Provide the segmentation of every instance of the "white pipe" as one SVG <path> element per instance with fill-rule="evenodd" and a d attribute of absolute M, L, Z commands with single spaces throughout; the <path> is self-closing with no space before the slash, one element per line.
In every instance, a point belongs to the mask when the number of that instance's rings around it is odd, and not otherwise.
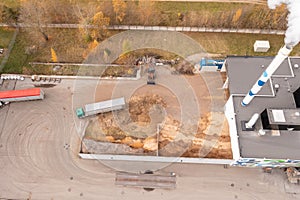
<path fill-rule="evenodd" d="M 265 71 L 263 73 L 256 83 L 253 86 L 242 102 L 241 101 L 242 106 L 247 106 L 252 100 L 257 93 L 261 90 L 263 86 L 270 78 L 278 68 L 281 64 L 288 56 L 292 50 L 293 49 L 286 46 L 285 46 L 281 48 L 276 56 Z"/>
<path fill-rule="evenodd" d="M 245 123 L 246 128 L 252 128 L 253 126 L 257 121 L 260 115 L 257 113 L 256 112 L 246 124 Z"/>
<path fill-rule="evenodd" d="M 266 133 L 266 131 L 262 129 L 261 128 L 258 132 L 259 137 L 260 136 L 264 136 Z"/>

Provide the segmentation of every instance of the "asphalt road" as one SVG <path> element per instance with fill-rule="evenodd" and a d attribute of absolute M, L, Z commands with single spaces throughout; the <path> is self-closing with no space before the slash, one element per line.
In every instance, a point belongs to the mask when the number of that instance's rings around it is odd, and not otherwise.
<path fill-rule="evenodd" d="M 177 188 L 173 190 L 167 190 L 157 189 L 151 192 L 138 188 L 115 186 L 115 169 L 108 167 L 111 163 L 89 160 L 83 160 L 78 158 L 81 130 L 78 126 L 79 122 L 73 115 L 73 105 L 77 106 L 72 97 L 76 92 L 74 88 L 74 81 L 64 79 L 59 85 L 52 88 L 45 88 L 46 98 L 41 101 L 33 101 L 14 103 L 0 110 L 0 199 L 36 199 L 40 200 L 47 199 L 103 199 L 107 200 L 114 199 L 221 199 L 241 199 L 246 200 L 261 199 L 300 199 L 300 189 L 290 186 L 279 172 L 272 174 L 262 173 L 261 169 L 239 168 L 230 168 L 226 169 L 219 165 L 179 164 L 166 164 L 160 172 L 175 172 L 177 176 Z M 120 164 L 134 168 L 140 165 L 147 166 L 151 169 L 162 163 L 142 163 L 124 162 Z M 87 90 L 94 91 L 93 81 L 76 83 Z M 27 80 L 23 82 L 17 82 L 16 88 L 31 87 L 31 82 Z M 85 96 L 79 101 L 88 101 L 89 97 Z"/>

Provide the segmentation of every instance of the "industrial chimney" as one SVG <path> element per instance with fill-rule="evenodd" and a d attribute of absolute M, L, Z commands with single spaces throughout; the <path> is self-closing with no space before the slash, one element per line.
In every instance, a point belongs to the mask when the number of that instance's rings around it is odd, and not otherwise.
<path fill-rule="evenodd" d="M 293 47 L 299 43 L 300 39 L 300 28 L 299 24 L 300 20 L 300 0 L 268 0 L 268 5 L 270 9 L 275 9 L 277 5 L 278 6 L 283 3 L 286 4 L 289 11 L 288 20 L 288 27 L 285 36 L 285 46 L 280 49 L 277 55 L 255 84 L 251 89 L 242 102 L 241 101 L 242 106 L 247 106 L 258 92 L 260 91 L 262 87 L 270 78 L 284 60 L 285 60 L 292 50 Z"/>
<path fill-rule="evenodd" d="M 268 67 L 263 73 L 258 80 L 253 86 L 242 102 L 241 101 L 242 106 L 246 106 L 251 102 L 254 97 L 261 89 L 264 85 L 270 78 L 278 68 L 281 64 L 288 56 L 292 50 L 292 47 L 289 47 L 285 45 L 285 46 L 281 48 L 276 56 Z"/>

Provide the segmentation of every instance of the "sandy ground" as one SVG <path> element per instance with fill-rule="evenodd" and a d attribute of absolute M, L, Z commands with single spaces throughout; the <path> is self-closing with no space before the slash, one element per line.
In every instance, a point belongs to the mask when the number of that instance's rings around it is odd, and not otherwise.
<path fill-rule="evenodd" d="M 45 88 L 46 98 L 42 101 L 35 101 L 14 103 L 0 110 L 0 199 L 35 199 L 39 200 L 62 199 L 104 199 L 108 200 L 113 199 L 200 199 L 222 199 L 226 200 L 235 199 L 251 200 L 256 199 L 300 199 L 299 187 L 294 188 L 285 182 L 280 173 L 268 174 L 262 173 L 261 169 L 239 168 L 234 167 L 226 169 L 219 165 L 179 164 L 165 163 L 161 172 L 175 172 L 177 176 L 176 190 L 167 190 L 157 189 L 151 192 L 147 192 L 140 188 L 135 188 L 115 186 L 115 169 L 108 167 L 110 162 L 102 162 L 94 160 L 83 160 L 78 158 L 79 147 L 83 124 L 74 117 L 74 109 L 80 105 L 89 102 L 94 95 L 90 93 L 95 90 L 94 81 L 71 81 L 63 80 L 59 85 L 53 88 Z M 138 171 L 141 165 L 150 169 L 157 168 L 163 164 L 159 163 L 119 162 L 119 171 L 124 166 L 128 166 Z M 18 82 L 16 88 L 32 87 L 31 81 L 27 80 L 23 82 Z M 87 91 L 87 95 L 78 95 L 77 87 Z"/>

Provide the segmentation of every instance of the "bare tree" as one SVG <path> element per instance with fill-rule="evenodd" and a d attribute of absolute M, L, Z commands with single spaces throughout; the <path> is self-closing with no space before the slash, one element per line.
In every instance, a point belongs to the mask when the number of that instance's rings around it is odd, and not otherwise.
<path fill-rule="evenodd" d="M 8 24 L 15 23 L 16 23 L 18 19 L 19 15 L 19 10 L 16 8 L 12 8 L 7 6 L 3 4 L 0 4 L 0 22 L 5 23 L 10 23 Z"/>
<path fill-rule="evenodd" d="M 156 4 L 152 1 L 144 0 L 140 0 L 138 3 L 138 10 L 140 14 L 140 18 L 142 22 L 146 25 L 147 24 L 149 24 L 149 20 L 151 15 L 153 14 L 154 10 L 154 4 Z"/>
<path fill-rule="evenodd" d="M 74 16 L 72 7 L 73 5 L 71 2 L 63 0 L 64 1 L 58 0 L 25 0 L 21 2 L 20 15 L 18 21 L 28 27 L 26 30 L 32 35 L 35 36 L 38 34 L 42 35 L 44 40 L 47 41 L 50 39 L 47 33 L 47 27 L 46 29 L 47 24 L 54 23 L 70 23 L 70 21 L 74 23 L 76 18 Z"/>
<path fill-rule="evenodd" d="M 35 32 L 41 33 L 45 41 L 48 41 L 49 39 L 48 35 L 45 30 L 45 25 L 51 23 L 51 8 L 50 8 L 48 3 L 45 3 L 48 1 L 32 0 L 28 0 L 26 1 L 22 1 L 22 3 L 20 13 L 19 22 L 25 24 L 23 25 L 28 26 L 27 30 L 31 33 L 37 33 Z"/>

